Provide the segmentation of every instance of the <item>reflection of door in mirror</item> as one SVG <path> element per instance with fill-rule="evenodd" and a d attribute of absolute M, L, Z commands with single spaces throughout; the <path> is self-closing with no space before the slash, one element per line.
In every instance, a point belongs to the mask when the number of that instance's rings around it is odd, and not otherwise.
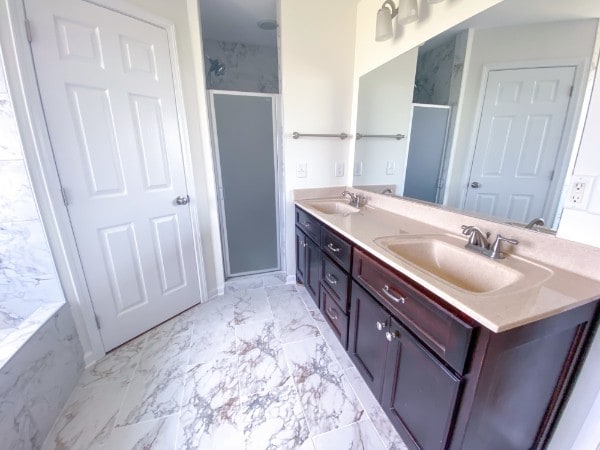
<path fill-rule="evenodd" d="M 566 152 L 563 135 L 575 73 L 575 66 L 560 67 L 540 67 L 489 71 L 481 112 L 472 166 L 464 208 L 466 210 L 526 223 L 534 217 L 542 217 L 549 224 L 553 218 L 550 195 L 552 184 L 558 181 L 553 177 L 558 159 L 564 158 Z"/>

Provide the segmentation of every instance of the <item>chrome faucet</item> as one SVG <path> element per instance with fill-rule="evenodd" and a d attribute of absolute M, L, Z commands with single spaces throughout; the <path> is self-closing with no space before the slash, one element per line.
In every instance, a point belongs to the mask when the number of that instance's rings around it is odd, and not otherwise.
<path fill-rule="evenodd" d="M 487 239 L 488 239 L 490 234 L 489 232 L 485 234 L 478 228 L 474 226 L 470 226 L 462 225 L 462 234 L 469 236 L 469 240 L 467 246 L 477 247 L 483 249 L 489 249 L 490 245 Z"/>
<path fill-rule="evenodd" d="M 385 189 L 380 193 L 383 195 L 393 195 L 393 193 L 392 189 L 388 188 L 386 189 Z"/>
<path fill-rule="evenodd" d="M 352 206 L 359 208 L 363 206 L 367 203 L 367 198 L 362 194 L 357 194 L 347 191 L 342 192 L 342 197 L 346 197 L 347 196 L 350 198 L 349 203 Z"/>
<path fill-rule="evenodd" d="M 505 242 L 514 245 L 520 244 L 518 240 L 505 238 L 500 234 L 498 234 L 493 244 L 488 241 L 490 234 L 489 232 L 484 234 L 480 229 L 474 226 L 470 226 L 462 225 L 462 234 L 469 236 L 469 241 L 464 247 L 468 249 L 484 255 L 492 259 L 501 259 L 505 258 L 505 254 L 501 249 L 502 242 Z"/>
<path fill-rule="evenodd" d="M 526 225 L 525 226 L 526 229 L 533 229 L 535 225 L 536 226 L 544 226 L 545 224 L 545 222 L 543 218 L 536 218 L 532 220 Z"/>

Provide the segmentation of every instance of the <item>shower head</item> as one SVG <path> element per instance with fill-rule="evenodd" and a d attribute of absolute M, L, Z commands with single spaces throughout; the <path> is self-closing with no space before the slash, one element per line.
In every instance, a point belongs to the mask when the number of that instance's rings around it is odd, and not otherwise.
<path fill-rule="evenodd" d="M 208 69 L 209 74 L 213 74 L 215 76 L 223 76 L 225 72 L 225 65 L 222 63 L 217 59 L 215 59 L 209 58 L 209 71 Z"/>

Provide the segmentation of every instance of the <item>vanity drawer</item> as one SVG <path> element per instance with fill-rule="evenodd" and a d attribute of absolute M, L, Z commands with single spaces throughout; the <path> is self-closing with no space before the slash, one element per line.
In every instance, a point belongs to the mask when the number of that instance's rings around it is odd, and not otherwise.
<path fill-rule="evenodd" d="M 320 246 L 321 223 L 318 220 L 296 206 L 296 225 L 315 242 Z"/>
<path fill-rule="evenodd" d="M 321 278 L 321 283 L 329 287 L 333 298 L 344 313 L 348 314 L 348 303 L 349 275 L 333 262 L 331 260 L 328 256 L 324 256 L 323 261 L 323 270 Z"/>
<path fill-rule="evenodd" d="M 342 311 L 334 297 L 331 293 L 327 286 L 322 282 L 320 292 L 320 299 L 321 311 L 327 321 L 345 349 L 347 348 L 348 332 L 348 316 Z"/>
<path fill-rule="evenodd" d="M 329 256 L 345 270 L 349 273 L 351 264 L 352 247 L 350 243 L 340 236 L 336 234 L 324 225 L 321 230 L 321 243 L 323 252 Z"/>
<path fill-rule="evenodd" d="M 386 267 L 362 251 L 355 248 L 352 275 L 358 282 L 401 320 L 403 324 L 425 343 L 430 347 L 430 349 L 460 373 L 464 373 L 465 365 L 469 349 L 473 327 L 438 304 L 413 287 L 396 272 Z"/>

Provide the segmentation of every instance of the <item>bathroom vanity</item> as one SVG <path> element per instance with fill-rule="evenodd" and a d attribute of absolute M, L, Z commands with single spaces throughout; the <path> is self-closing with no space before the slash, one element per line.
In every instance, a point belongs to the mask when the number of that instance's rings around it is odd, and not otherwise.
<path fill-rule="evenodd" d="M 375 207 L 353 208 L 338 199 L 297 201 L 295 210 L 297 281 L 303 283 L 390 419 L 409 447 L 415 449 L 524 449 L 544 447 L 576 373 L 597 314 L 599 281 L 527 257 L 509 253 L 505 260 L 495 261 L 465 250 L 466 238 L 429 223 Z"/>

